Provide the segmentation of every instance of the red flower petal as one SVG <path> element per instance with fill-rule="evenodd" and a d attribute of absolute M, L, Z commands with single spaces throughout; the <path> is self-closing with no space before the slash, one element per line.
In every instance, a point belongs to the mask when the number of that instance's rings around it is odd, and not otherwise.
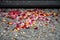
<path fill-rule="evenodd" d="M 18 11 L 11 11 L 7 14 L 12 18 L 14 19 L 21 13 Z"/>
<path fill-rule="evenodd" d="M 37 27 L 33 28 L 36 30 L 39 28 Z"/>

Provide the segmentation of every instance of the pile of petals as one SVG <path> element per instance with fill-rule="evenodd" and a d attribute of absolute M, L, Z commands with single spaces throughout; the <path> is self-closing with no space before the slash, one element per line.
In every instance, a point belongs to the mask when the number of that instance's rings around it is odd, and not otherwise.
<path fill-rule="evenodd" d="M 22 29 L 26 28 L 26 29 L 30 28 L 33 24 L 35 24 L 38 19 L 40 21 L 51 22 L 51 19 L 49 18 L 48 17 L 52 15 L 51 13 L 47 13 L 42 10 L 38 9 L 34 9 L 32 10 L 27 10 L 21 11 L 13 10 L 12 12 L 12 10 L 8 12 L 7 16 L 8 15 L 7 17 L 14 20 L 17 19 L 17 22 L 11 22 L 8 24 L 12 24 L 16 23 L 16 29 L 19 30 L 22 28 Z M 44 24 L 47 26 L 49 24 Z M 38 27 L 34 28 L 37 29 L 37 28 Z M 23 22 L 23 20 L 24 20 L 24 21 Z"/>

